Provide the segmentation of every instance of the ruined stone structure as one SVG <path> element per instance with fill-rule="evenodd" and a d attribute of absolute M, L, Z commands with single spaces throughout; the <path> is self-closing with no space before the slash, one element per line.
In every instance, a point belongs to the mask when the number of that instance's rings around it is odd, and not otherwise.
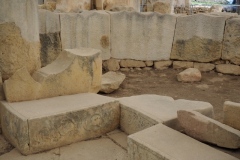
<path fill-rule="evenodd" d="M 119 128 L 126 133 L 128 141 L 128 159 L 133 160 L 160 159 L 164 158 L 171 160 L 181 159 L 188 160 L 193 159 L 200 160 L 204 159 L 236 160 L 236 158 L 208 146 L 196 140 L 197 139 L 228 148 L 240 148 L 239 113 L 240 104 L 227 101 L 224 105 L 224 123 L 230 125 L 226 126 L 212 120 L 213 114 L 213 107 L 210 103 L 180 99 L 176 100 L 170 97 L 154 95 L 144 95 L 120 98 L 111 98 L 95 94 L 101 90 L 102 64 L 108 70 L 117 70 L 133 68 L 147 68 L 165 69 L 171 66 L 175 68 L 197 68 L 198 74 L 193 76 L 197 82 L 202 78 L 199 71 L 209 71 L 215 69 L 223 73 L 240 75 L 240 52 L 234 48 L 234 44 L 239 44 L 239 17 L 234 14 L 201 14 L 189 16 L 179 16 L 155 13 L 91 11 L 84 11 L 78 14 L 78 9 L 88 9 L 88 1 L 81 4 L 76 1 L 67 1 L 63 0 L 56 3 L 56 9 L 62 12 L 76 12 L 74 13 L 58 13 L 40 9 L 37 12 L 37 0 L 1 0 L 0 11 L 0 71 L 2 75 L 0 83 L 0 91 L 5 91 L 1 95 L 2 99 L 6 95 L 6 101 L 2 101 L 0 107 L 0 115 L 2 131 L 7 140 L 23 154 L 28 155 L 67 145 L 79 141 L 83 141 L 99 137 Z M 210 133 L 206 132 L 202 133 L 202 137 L 196 137 L 202 128 L 193 131 L 187 127 L 197 124 L 205 130 L 211 128 Z M 109 75 L 105 75 L 102 89 L 109 84 Z M 221 140 L 226 135 L 230 141 Z M 117 82 L 112 88 L 118 87 L 120 82 Z M 130 3 L 130 1 L 117 1 L 121 3 Z M 119 75 L 123 81 L 125 75 Z M 187 135 L 178 132 L 184 130 Z M 106 94 L 113 90 L 105 90 Z M 216 141 L 215 137 L 220 137 Z"/>

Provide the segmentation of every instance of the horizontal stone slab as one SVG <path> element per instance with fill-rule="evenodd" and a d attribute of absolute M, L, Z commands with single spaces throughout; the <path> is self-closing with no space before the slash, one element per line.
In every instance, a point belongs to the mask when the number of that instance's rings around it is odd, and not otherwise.
<path fill-rule="evenodd" d="M 159 160 L 163 159 L 170 160 L 228 160 L 237 160 L 238 158 L 233 157 L 227 154 L 217 150 L 190 137 L 189 137 L 162 124 L 159 124 L 152 127 L 137 133 L 128 136 L 128 152 L 130 160 L 149 160 L 147 159 L 155 160 Z"/>
<path fill-rule="evenodd" d="M 102 96 L 95 94 L 88 93 L 84 94 L 80 94 L 50 98 L 46 99 L 24 102 L 10 103 L 3 101 L 1 103 L 1 114 L 2 130 L 4 135 L 21 153 L 26 155 L 47 150 L 69 144 L 78 141 L 80 141 L 98 137 L 119 127 L 120 113 L 119 103 L 112 98 Z"/>
<path fill-rule="evenodd" d="M 203 115 L 198 112 L 194 111 L 181 110 L 177 112 L 178 116 L 178 120 L 181 125 L 184 129 L 184 132 L 188 135 L 198 140 L 209 143 L 214 144 L 221 147 L 234 149 L 238 149 L 240 146 L 240 131 L 221 123 L 213 119 L 207 117 Z"/>
<path fill-rule="evenodd" d="M 194 101 L 179 99 L 180 100 L 175 100 L 171 97 L 155 95 L 140 95 L 136 96 L 121 98 L 119 100 L 121 109 L 121 113 L 120 128 L 128 134 L 132 134 L 152 126 L 159 123 L 162 123 L 172 128 L 177 129 L 181 129 L 181 128 L 177 120 L 177 111 L 184 109 L 195 110 L 209 117 L 213 117 L 213 108 L 211 104 L 206 102 Z"/>

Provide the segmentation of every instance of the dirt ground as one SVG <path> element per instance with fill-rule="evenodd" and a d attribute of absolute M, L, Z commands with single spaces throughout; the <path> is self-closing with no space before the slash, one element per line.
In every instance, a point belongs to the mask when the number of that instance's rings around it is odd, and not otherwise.
<path fill-rule="evenodd" d="M 152 70 L 148 71 L 140 70 L 142 71 L 132 70 L 127 72 L 123 72 L 126 76 L 126 78 L 118 90 L 110 94 L 102 94 L 111 97 L 123 97 L 144 94 L 154 94 L 173 97 L 175 99 L 184 99 L 202 101 L 208 102 L 213 105 L 215 114 L 214 119 L 221 121 L 223 120 L 223 103 L 226 101 L 231 101 L 240 103 L 240 76 L 228 75 L 219 74 L 213 71 L 206 73 L 202 73 L 202 82 L 186 83 L 178 82 L 176 76 L 176 75 L 183 70 L 166 69 L 168 70 Z M 216 148 L 230 154 L 240 159 L 240 150 L 228 150 L 220 148 Z"/>

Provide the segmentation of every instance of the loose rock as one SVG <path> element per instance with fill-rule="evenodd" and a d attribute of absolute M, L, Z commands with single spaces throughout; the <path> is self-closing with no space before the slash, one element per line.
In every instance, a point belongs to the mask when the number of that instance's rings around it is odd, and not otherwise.
<path fill-rule="evenodd" d="M 126 77 L 124 74 L 115 72 L 108 72 L 102 76 L 102 82 L 100 92 L 106 93 L 110 93 L 118 89 L 119 87 Z"/>
<path fill-rule="evenodd" d="M 177 75 L 177 79 L 178 81 L 187 82 L 194 82 L 201 81 L 201 73 L 198 69 L 194 68 L 189 68 L 181 72 Z"/>

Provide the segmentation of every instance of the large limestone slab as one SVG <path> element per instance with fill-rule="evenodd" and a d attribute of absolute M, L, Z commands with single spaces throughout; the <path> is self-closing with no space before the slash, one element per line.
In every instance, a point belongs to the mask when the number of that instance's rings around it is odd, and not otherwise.
<path fill-rule="evenodd" d="M 239 117 L 240 113 L 240 103 L 230 102 L 232 101 L 226 101 L 225 103 L 224 101 L 223 112 L 224 114 L 223 123 L 232 127 L 236 129 L 240 130 L 240 115 Z"/>
<path fill-rule="evenodd" d="M 149 159 L 154 160 L 164 159 L 171 160 L 210 160 L 237 160 L 238 158 L 233 157 L 227 154 L 217 150 L 211 147 L 181 133 L 161 124 L 156 125 L 150 128 L 134 134 L 128 137 L 128 143 L 129 149 L 128 147 L 129 160 L 145 160 Z"/>
<path fill-rule="evenodd" d="M 41 9 L 38 10 L 39 14 L 39 30 L 40 34 L 41 52 L 40 56 L 41 60 L 41 66 L 43 67 L 55 60 L 61 51 L 61 47 L 60 30 L 60 19 L 59 14 L 54 14 L 56 13 L 47 10 Z"/>
<path fill-rule="evenodd" d="M 238 18 L 232 18 L 226 21 L 226 25 L 225 29 L 223 45 L 222 59 L 229 60 L 233 63 L 236 64 L 240 65 L 240 44 L 239 46 L 240 40 L 239 36 L 240 28 L 240 17 Z"/>
<path fill-rule="evenodd" d="M 197 15 L 185 16 L 178 16 L 177 21 L 174 39 L 173 46 L 171 54 L 171 59 L 183 60 L 201 62 L 210 62 L 221 58 L 222 46 L 223 37 L 225 24 L 227 17 L 223 16 L 219 16 L 203 14 L 195 14 Z"/>
<path fill-rule="evenodd" d="M 121 108 L 121 114 L 120 127 L 124 132 L 128 134 L 132 134 L 152 126 L 159 123 L 162 123 L 172 128 L 176 129 L 180 129 L 180 126 L 177 120 L 177 111 L 179 110 L 186 109 L 195 110 L 200 112 L 207 116 L 212 117 L 213 115 L 213 108 L 211 104 L 206 102 L 195 101 L 183 100 L 184 99 L 174 100 L 173 98 L 164 96 L 154 95 L 140 95 L 136 96 L 121 98 L 119 100 Z"/>
<path fill-rule="evenodd" d="M 188 135 L 196 139 L 201 141 L 210 143 L 215 144 L 218 146 L 228 148 L 234 149 L 238 149 L 240 146 L 240 131 L 237 130 L 219 122 L 213 119 L 207 117 L 198 112 L 194 111 L 191 111 L 181 110 L 177 112 L 178 116 L 178 120 L 181 125 L 184 129 L 184 132 Z"/>
<path fill-rule="evenodd" d="M 100 54 L 101 52 L 98 50 L 87 48 L 81 48 L 79 49 L 67 49 L 63 51 L 55 61 L 45 67 L 42 68 L 34 73 L 33 77 L 37 82 L 41 83 L 41 87 L 40 91 L 38 98 L 46 98 L 53 97 L 61 95 L 66 95 L 80 93 L 84 93 L 91 92 L 96 93 L 100 90 L 101 86 L 102 66 L 102 62 Z"/>
<path fill-rule="evenodd" d="M 167 15 L 169 14 L 164 15 L 157 13 L 149 13 L 127 12 L 114 12 L 110 13 L 111 17 L 111 55 L 113 58 L 120 59 L 146 60 L 169 60 L 173 40 L 176 21 L 176 16 L 172 15 Z"/>
<path fill-rule="evenodd" d="M 115 99 L 102 96 L 95 94 L 85 93 L 87 94 L 79 94 L 67 96 L 56 97 L 47 99 L 24 102 L 12 103 L 2 102 L 1 105 L 2 130 L 5 137 L 23 154 L 30 154 L 54 148 L 75 142 L 98 137 L 115 129 L 119 126 L 120 112 L 119 103 L 115 101 Z"/>
<path fill-rule="evenodd" d="M 3 86 L 6 99 L 9 102 L 14 102 L 32 100 L 37 99 L 39 96 L 39 91 L 41 87 L 41 84 L 35 81 L 31 76 L 25 67 L 18 70 L 14 73 L 14 75 L 4 82 Z"/>
<path fill-rule="evenodd" d="M 19 69 L 25 66 L 28 70 L 31 73 L 40 68 L 41 63 L 40 62 L 40 53 L 39 49 L 40 45 L 39 40 L 38 19 L 37 4 L 38 2 L 35 0 L 23 0 L 19 1 L 13 0 L 1 0 L 0 11 L 0 50 L 1 56 L 0 67 L 0 71 L 4 80 L 10 77 Z"/>
<path fill-rule="evenodd" d="M 110 15 L 108 14 L 104 11 L 85 11 L 79 14 L 62 14 L 60 15 L 61 27 L 61 34 L 62 48 L 65 49 L 70 49 L 82 47 L 93 48 L 98 49 L 102 51 L 102 59 L 105 60 L 110 58 Z"/>

